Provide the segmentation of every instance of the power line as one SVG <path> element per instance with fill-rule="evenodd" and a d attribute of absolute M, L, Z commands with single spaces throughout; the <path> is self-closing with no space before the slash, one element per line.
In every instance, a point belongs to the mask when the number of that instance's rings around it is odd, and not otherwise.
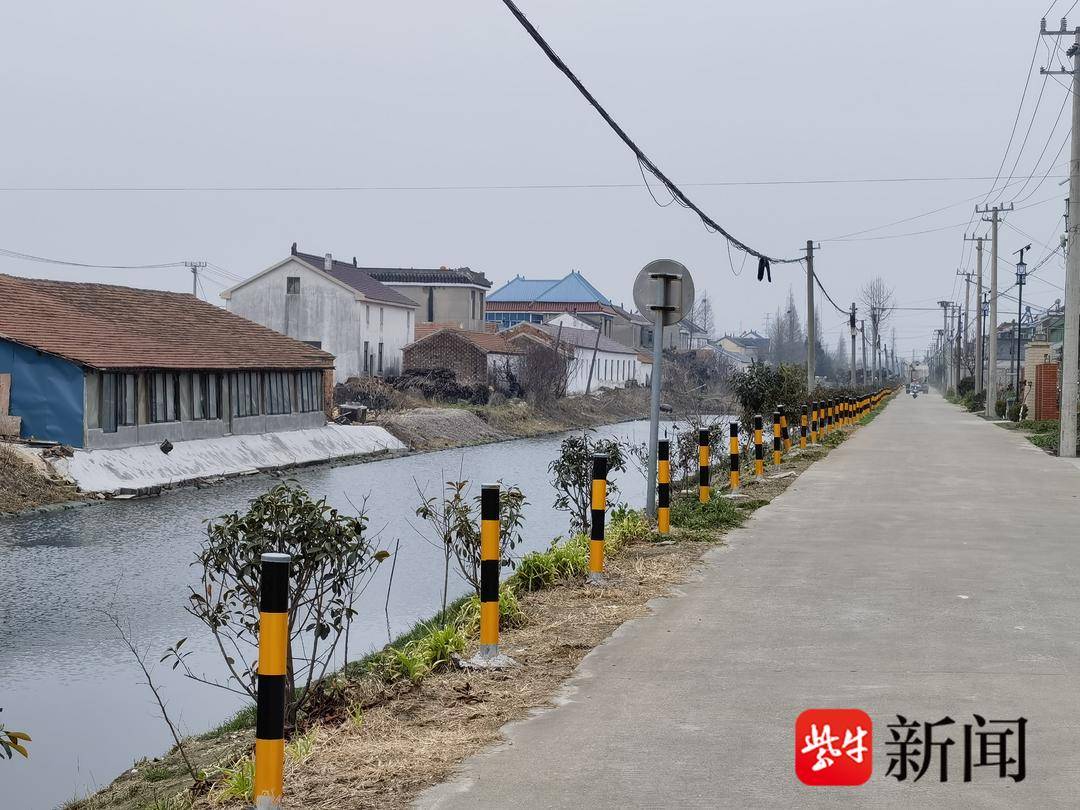
<path fill-rule="evenodd" d="M 185 266 L 185 262 L 173 262 L 150 264 L 127 265 L 109 264 L 97 264 L 78 262 L 44 257 L 3 248 L 0 248 L 0 256 L 23 260 L 57 265 L 97 269 L 160 269 Z"/>
<path fill-rule="evenodd" d="M 680 188 L 668 178 L 636 144 L 604 108 L 552 48 L 512 0 L 503 0 L 504 4 L 558 70 L 560 70 L 644 166 L 665 186 L 675 199 L 696 213 L 706 225 L 716 230 L 737 248 L 757 258 L 773 263 L 801 263 L 804 257 L 778 258 L 757 251 L 735 237 L 690 200 Z"/>

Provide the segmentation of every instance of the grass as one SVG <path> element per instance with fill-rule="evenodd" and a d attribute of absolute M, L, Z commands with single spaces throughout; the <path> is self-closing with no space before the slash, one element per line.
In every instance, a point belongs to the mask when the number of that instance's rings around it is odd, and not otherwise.
<path fill-rule="evenodd" d="M 711 534 L 741 525 L 747 518 L 747 511 L 739 508 L 734 501 L 723 497 L 713 498 L 707 503 L 700 503 L 696 497 L 680 496 L 671 503 L 670 517 L 672 526 L 687 530 L 695 534 L 689 539 L 707 539 L 704 534 Z"/>

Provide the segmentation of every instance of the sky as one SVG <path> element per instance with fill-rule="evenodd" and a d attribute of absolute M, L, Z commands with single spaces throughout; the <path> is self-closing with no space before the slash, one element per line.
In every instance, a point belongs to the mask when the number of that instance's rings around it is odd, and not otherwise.
<path fill-rule="evenodd" d="M 681 260 L 713 301 L 717 333 L 764 327 L 764 316 L 786 303 L 789 287 L 805 308 L 805 275 L 800 264 L 774 266 L 772 285 L 756 281 L 756 266 L 680 206 L 659 207 L 644 187 L 635 158 L 534 44 L 499 0 L 391 3 L 324 1 L 292 2 L 77 3 L 42 0 L 3 6 L 0 86 L 5 112 L 0 140 L 0 249 L 85 263 L 127 265 L 206 260 L 200 295 L 218 303 L 221 289 L 282 259 L 296 240 L 302 250 L 382 266 L 471 266 L 498 284 L 514 276 L 558 277 L 577 269 L 616 302 L 630 303 L 634 274 L 655 257 Z M 965 295 L 957 269 L 974 269 L 974 253 L 961 237 L 981 226 L 974 203 L 1017 200 L 1001 232 L 1002 287 L 1012 283 L 1013 251 L 1031 241 L 1030 268 L 1052 251 L 1063 229 L 1068 112 L 1064 86 L 1038 75 L 1053 42 L 1038 37 L 1039 18 L 1052 1 L 739 2 L 707 0 L 519 0 L 519 6 L 640 147 L 706 211 L 742 241 L 772 256 L 800 256 L 808 238 L 821 243 L 815 266 L 822 284 L 843 308 L 877 275 L 894 288 L 898 306 L 936 308 L 936 301 Z M 183 267 L 131 270 L 73 268 L 0 256 L 0 273 L 191 291 L 191 274 Z M 941 311 L 898 310 L 891 315 L 900 355 L 923 354 Z M 1061 253 L 1050 256 L 1025 290 L 1025 300 L 1045 307 L 1064 295 Z M 822 343 L 833 348 L 847 320 L 821 299 Z M 1076 2 L 1060 0 L 1050 10 L 1051 27 Z M 1003 299 L 1002 320 L 1017 305 Z"/>

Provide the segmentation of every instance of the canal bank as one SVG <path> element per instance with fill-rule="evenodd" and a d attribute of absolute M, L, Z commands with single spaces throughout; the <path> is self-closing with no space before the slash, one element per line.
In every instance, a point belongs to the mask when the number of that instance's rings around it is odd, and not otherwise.
<path fill-rule="evenodd" d="M 135 628 L 136 640 L 155 662 L 168 646 L 187 636 L 193 670 L 215 675 L 222 669 L 212 642 L 184 608 L 187 588 L 198 583 L 190 563 L 205 534 L 205 519 L 241 508 L 280 479 L 279 475 L 262 474 L 234 479 L 206 489 L 180 488 L 161 498 L 110 502 L 107 507 L 11 518 L 0 523 L 0 587 L 13 596 L 5 605 L 0 630 L 0 677 L 5 723 L 28 730 L 35 739 L 30 759 L 4 769 L 6 798 L 14 808 L 49 808 L 108 782 L 145 754 L 164 752 L 172 743 L 140 674 L 104 616 L 107 609 Z M 415 513 L 422 492 L 434 496 L 445 481 L 463 477 L 476 481 L 499 478 L 522 487 L 528 500 L 521 553 L 548 547 L 551 537 L 567 530 L 566 514 L 555 510 L 547 470 L 563 437 L 557 435 L 420 454 L 339 467 L 321 466 L 291 471 L 289 477 L 348 514 L 367 499 L 371 534 L 381 548 L 393 548 L 400 539 L 394 583 L 386 611 L 388 569 L 384 567 L 358 603 L 360 615 L 351 628 L 350 651 L 374 650 L 438 610 L 442 595 L 442 554 L 420 535 Z M 192 682 L 163 667 L 154 673 L 164 688 L 163 695 L 185 734 L 203 733 L 240 708 L 243 701 L 233 693 Z M 647 424 L 634 422 L 598 428 L 596 436 L 645 441 Z M 616 477 L 627 501 L 641 502 L 645 479 L 634 470 Z M 465 586 L 451 578 L 458 596 Z"/>

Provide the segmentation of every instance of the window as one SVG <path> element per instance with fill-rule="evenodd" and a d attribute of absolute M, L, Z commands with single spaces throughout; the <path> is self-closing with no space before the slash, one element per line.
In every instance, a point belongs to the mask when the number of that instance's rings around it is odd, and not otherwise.
<path fill-rule="evenodd" d="M 381 374 L 383 370 L 383 343 L 379 341 L 378 348 L 378 364 L 377 371 Z"/>
<path fill-rule="evenodd" d="M 363 372 L 366 376 L 371 373 L 370 364 L 370 345 L 369 341 L 364 341 L 363 346 Z"/>
<path fill-rule="evenodd" d="M 381 331 L 384 324 L 384 308 L 379 306 L 379 325 Z"/>
<path fill-rule="evenodd" d="M 476 315 L 476 290 L 470 290 L 470 317 L 475 320 L 477 316 Z"/>
<path fill-rule="evenodd" d="M 429 286 L 427 293 L 427 322 L 434 322 L 434 289 Z"/>
<path fill-rule="evenodd" d="M 179 420 L 179 376 L 174 373 L 157 372 L 149 374 L 147 378 L 148 382 L 149 420 L 152 423 L 174 422 Z"/>
<path fill-rule="evenodd" d="M 192 373 L 192 419 L 197 420 L 215 420 L 221 418 L 220 400 L 221 396 L 221 384 L 220 375 L 211 373 Z"/>
<path fill-rule="evenodd" d="M 263 395 L 263 400 L 265 404 L 265 414 L 287 414 L 292 412 L 291 395 L 291 375 L 286 372 L 276 372 L 267 372 L 262 375 L 264 388 Z"/>
<path fill-rule="evenodd" d="M 230 388 L 231 410 L 233 416 L 242 417 L 257 415 L 261 412 L 260 403 L 259 372 L 236 372 L 230 375 Z"/>
<path fill-rule="evenodd" d="M 365 308 L 365 325 L 370 327 L 370 305 L 365 305 L 364 310 Z"/>
<path fill-rule="evenodd" d="M 300 294 L 300 278 L 291 276 L 286 279 L 287 282 L 286 289 L 287 294 L 296 295 Z"/>
<path fill-rule="evenodd" d="M 130 426 L 136 424 L 136 375 L 130 374 L 102 373 L 99 391 L 99 425 L 104 432 L 115 432 L 118 426 Z"/>
<path fill-rule="evenodd" d="M 322 372 L 318 370 L 302 371 L 297 373 L 297 387 L 299 403 L 299 411 L 304 412 L 313 412 L 322 410 L 323 404 Z"/>

